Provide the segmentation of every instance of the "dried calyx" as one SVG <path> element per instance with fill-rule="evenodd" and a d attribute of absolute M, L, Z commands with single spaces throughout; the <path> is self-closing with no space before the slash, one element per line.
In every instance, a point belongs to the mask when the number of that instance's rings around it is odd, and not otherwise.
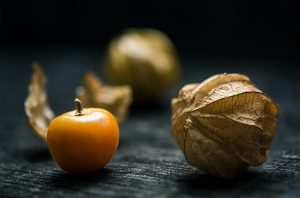
<path fill-rule="evenodd" d="M 85 107 L 94 107 L 103 108 L 111 112 L 117 119 L 118 123 L 122 123 L 126 118 L 128 112 L 129 106 L 132 101 L 132 92 L 130 86 L 114 86 L 106 85 L 93 73 L 90 72 L 85 74 L 83 82 L 84 82 L 84 86 L 78 88 L 76 92 L 78 98 L 81 100 Z"/>
<path fill-rule="evenodd" d="M 89 73 L 84 76 L 84 87 L 79 90 L 77 94 L 82 101 L 85 107 L 97 107 L 106 109 L 116 116 L 118 123 L 124 122 L 132 99 L 131 92 L 131 88 L 128 86 L 111 86 L 105 85 L 97 78 L 95 74 Z M 24 105 L 29 124 L 35 134 L 41 139 L 47 143 L 47 135 L 48 127 L 51 121 L 54 117 L 54 114 L 48 103 L 47 91 L 45 86 L 47 81 L 43 70 L 41 66 L 37 63 L 33 63 L 33 68 L 34 70 L 31 81 L 29 85 L 29 92 Z"/>
<path fill-rule="evenodd" d="M 182 150 L 187 160 L 190 164 L 219 177 L 231 178 L 236 176 L 243 171 L 250 165 L 259 165 L 266 161 L 268 151 L 275 133 L 279 110 L 277 104 L 268 96 L 260 90 L 251 82 L 247 76 L 236 74 L 222 74 L 213 76 L 199 84 L 190 84 L 183 87 L 180 91 L 178 96 L 172 100 L 172 134 Z"/>
<path fill-rule="evenodd" d="M 35 134 L 41 139 L 47 143 L 47 132 L 50 121 L 54 118 L 54 114 L 48 103 L 47 92 L 45 87 L 47 80 L 42 68 L 38 63 L 33 63 L 33 70 L 34 70 L 30 84 L 28 89 L 29 93 L 26 99 L 25 104 L 25 110 L 28 120 L 30 126 Z"/>

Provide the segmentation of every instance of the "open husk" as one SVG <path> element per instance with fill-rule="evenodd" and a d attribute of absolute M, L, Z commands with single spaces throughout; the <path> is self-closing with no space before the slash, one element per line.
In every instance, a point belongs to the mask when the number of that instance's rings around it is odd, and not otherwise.
<path fill-rule="evenodd" d="M 190 84 L 183 87 L 180 91 L 178 96 L 172 100 L 172 134 L 183 152 L 187 160 L 190 164 L 199 168 L 216 176 L 228 178 L 235 177 L 251 165 L 259 165 L 266 161 L 268 151 L 275 133 L 279 111 L 278 105 L 273 100 L 254 85 L 247 76 L 236 74 L 222 74 L 213 76 L 199 84 Z"/>
<path fill-rule="evenodd" d="M 103 108 L 111 112 L 116 118 L 119 124 L 124 121 L 128 112 L 129 106 L 132 100 L 131 92 L 131 88 L 128 86 L 113 86 L 105 85 L 92 73 L 87 73 L 84 78 L 84 87 L 81 87 L 77 92 L 78 96 L 82 101 L 84 107 L 96 107 Z M 37 63 L 33 63 L 33 72 L 31 81 L 28 88 L 28 95 L 25 101 L 24 105 L 29 124 L 34 134 L 35 134 L 41 139 L 45 142 L 47 142 L 47 135 L 48 127 L 51 121 L 55 117 L 54 113 L 48 104 L 48 100 L 46 86 L 47 79 L 41 66 Z"/>

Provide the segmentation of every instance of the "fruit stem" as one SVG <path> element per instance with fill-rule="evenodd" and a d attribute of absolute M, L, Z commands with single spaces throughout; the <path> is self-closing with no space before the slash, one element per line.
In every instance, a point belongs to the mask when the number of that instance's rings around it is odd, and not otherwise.
<path fill-rule="evenodd" d="M 75 101 L 77 111 L 76 111 L 75 115 L 77 116 L 81 116 L 82 114 L 82 110 L 81 101 L 77 98 L 75 98 L 74 103 Z"/>

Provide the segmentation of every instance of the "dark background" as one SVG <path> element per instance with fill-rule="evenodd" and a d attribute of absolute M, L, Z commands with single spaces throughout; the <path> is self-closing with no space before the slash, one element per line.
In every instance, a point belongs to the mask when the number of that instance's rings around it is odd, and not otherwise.
<path fill-rule="evenodd" d="M 232 0 L 224 1 L 220 0 L 206 1 L 179 0 L 125 1 L 112 0 L 108 1 L 16 1 L 0 1 L 0 46 L 5 47 L 33 46 L 38 48 L 56 45 L 89 46 L 104 48 L 112 37 L 127 27 L 151 27 L 159 29 L 167 33 L 175 43 L 181 53 L 193 52 L 199 56 L 208 56 L 217 57 L 224 56 L 272 58 L 278 57 L 295 61 L 297 56 L 298 40 L 298 16 L 299 4 L 297 0 L 277 1 L 266 0 L 252 1 L 236 1 Z"/>
<path fill-rule="evenodd" d="M 29 1 L 0 1 L 0 197 L 173 197 L 300 197 L 300 83 L 299 58 L 299 1 L 286 0 L 278 1 L 235 1 L 231 0 L 199 1 L 184 0 L 144 1 L 115 0 L 103 1 Z M 75 108 L 73 102 L 76 87 L 82 84 L 82 76 L 87 70 L 91 70 L 102 76 L 101 61 L 107 45 L 112 38 L 127 27 L 150 27 L 160 29 L 172 39 L 178 50 L 182 65 L 182 74 L 179 83 L 156 104 L 140 106 L 131 105 L 129 117 L 120 127 L 120 144 L 117 152 L 113 159 L 104 170 L 90 175 L 74 176 L 64 173 L 52 160 L 46 145 L 34 136 L 28 126 L 24 108 L 24 101 L 28 93 L 27 89 L 32 71 L 31 66 L 32 61 L 39 61 L 43 67 L 48 78 L 47 87 L 50 105 L 57 115 Z M 249 168 L 244 174 L 232 180 L 226 180 L 214 177 L 188 165 L 177 145 L 171 136 L 171 122 L 170 99 L 175 96 L 183 85 L 202 81 L 215 73 L 234 72 L 248 75 L 255 84 L 277 102 L 280 108 L 280 114 L 277 131 L 267 162 L 260 166 Z"/>

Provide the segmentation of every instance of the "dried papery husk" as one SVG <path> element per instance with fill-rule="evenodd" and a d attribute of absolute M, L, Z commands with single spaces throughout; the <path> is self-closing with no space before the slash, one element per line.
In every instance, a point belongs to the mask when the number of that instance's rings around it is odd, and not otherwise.
<path fill-rule="evenodd" d="M 46 85 L 47 80 L 43 70 L 38 63 L 33 63 L 33 70 L 32 78 L 28 90 L 29 92 L 24 104 L 25 108 L 26 116 L 27 114 L 29 124 L 35 134 L 41 139 L 47 143 L 47 132 L 50 121 L 54 118 L 54 114 L 48 103 Z"/>
<path fill-rule="evenodd" d="M 128 113 L 129 107 L 132 101 L 132 92 L 130 86 L 114 86 L 106 85 L 93 73 L 89 72 L 85 74 L 83 82 L 84 82 L 84 86 L 78 88 L 76 92 L 77 96 L 82 102 L 85 107 L 94 107 L 103 108 L 111 112 L 117 119 L 118 123 L 122 123 L 125 120 Z"/>
<path fill-rule="evenodd" d="M 254 85 L 247 76 L 239 74 L 222 74 L 213 76 L 199 84 L 190 84 L 183 87 L 180 91 L 178 96 L 172 100 L 172 134 L 182 150 L 187 160 L 190 164 L 219 177 L 231 178 L 236 176 L 242 172 L 250 165 L 259 165 L 266 161 L 268 151 L 275 133 L 279 111 L 278 105 L 273 100 Z"/>
<path fill-rule="evenodd" d="M 132 98 L 131 88 L 128 86 L 112 86 L 104 85 L 101 80 L 97 78 L 95 74 L 91 73 L 87 73 L 84 78 L 84 87 L 80 87 L 77 91 L 77 95 L 82 101 L 85 107 L 98 107 L 103 108 L 111 112 L 115 115 L 118 122 L 120 123 L 124 121 L 128 112 L 129 105 L 131 104 Z M 48 100 L 46 87 L 47 79 L 42 68 L 36 61 L 33 65 L 33 72 L 31 81 L 28 88 L 29 92 L 24 104 L 26 114 L 28 119 L 29 125 L 32 129 L 33 133 L 37 135 L 41 139 L 45 142 L 47 142 L 47 135 L 48 127 L 51 121 L 55 117 L 54 113 L 48 104 Z"/>
<path fill-rule="evenodd" d="M 110 84 L 125 85 L 130 85 L 133 90 L 135 101 L 140 103 L 151 102 L 156 99 L 178 82 L 180 70 L 180 62 L 175 47 L 169 38 L 162 32 L 154 29 L 146 28 L 131 28 L 126 30 L 117 37 L 112 40 L 109 45 L 106 54 L 104 63 L 106 76 Z"/>

